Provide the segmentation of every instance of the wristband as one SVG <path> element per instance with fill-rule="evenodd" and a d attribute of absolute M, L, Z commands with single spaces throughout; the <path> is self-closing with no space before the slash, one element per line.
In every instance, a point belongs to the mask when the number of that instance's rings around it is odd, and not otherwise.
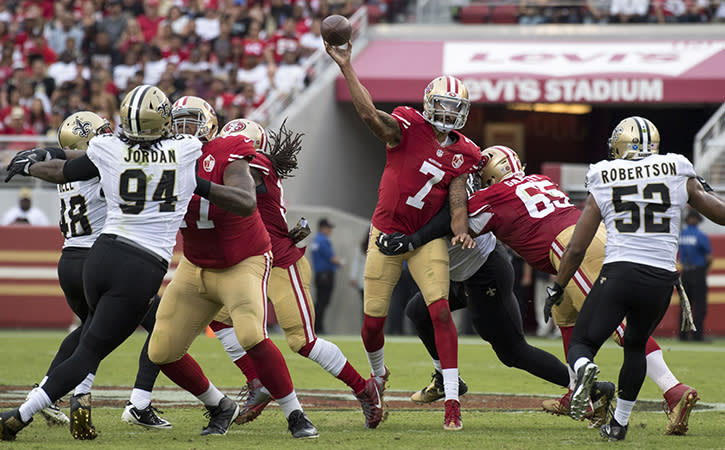
<path fill-rule="evenodd" d="M 202 178 L 197 175 L 196 179 L 197 183 L 194 193 L 204 198 L 208 199 L 211 187 L 211 182 L 208 180 Z"/>

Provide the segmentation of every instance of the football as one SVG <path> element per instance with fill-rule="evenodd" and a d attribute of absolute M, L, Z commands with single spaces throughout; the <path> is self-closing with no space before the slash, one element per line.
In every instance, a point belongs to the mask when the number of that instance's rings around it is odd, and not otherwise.
<path fill-rule="evenodd" d="M 346 17 L 339 15 L 330 15 L 323 20 L 321 24 L 321 35 L 326 42 L 333 46 L 338 46 L 346 44 L 350 40 L 351 36 L 352 28 L 350 23 Z"/>

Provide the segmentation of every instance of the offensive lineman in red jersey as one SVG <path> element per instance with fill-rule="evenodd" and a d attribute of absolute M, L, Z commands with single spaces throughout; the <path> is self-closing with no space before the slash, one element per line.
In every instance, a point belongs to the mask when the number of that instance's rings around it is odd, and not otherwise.
<path fill-rule="evenodd" d="M 461 430 L 462 424 L 458 396 L 457 335 L 448 304 L 449 274 L 447 244 L 442 238 L 434 240 L 416 250 L 394 256 L 383 255 L 375 246 L 375 239 L 383 233 L 401 232 L 410 235 L 430 220 L 440 209 L 449 196 L 452 217 L 453 245 L 461 241 L 466 249 L 475 245 L 468 233 L 465 185 L 467 174 L 472 171 L 480 159 L 480 151 L 476 145 L 457 131 L 465 125 L 470 106 L 467 89 L 460 80 L 450 76 L 442 76 L 433 80 L 424 91 L 424 113 L 409 107 L 396 107 L 392 114 L 377 110 L 368 91 L 360 82 L 351 64 L 351 42 L 344 49 L 326 44 L 326 51 L 340 67 L 358 114 L 375 135 L 386 144 L 387 162 L 380 182 L 378 202 L 373 216 L 364 277 L 364 320 L 361 334 L 372 371 L 383 391 L 389 373 L 384 363 L 384 337 L 383 328 L 393 289 L 399 279 L 403 262 L 407 261 L 411 273 L 422 292 L 433 323 L 436 345 L 440 357 L 445 394 L 444 430 Z"/>
<path fill-rule="evenodd" d="M 291 350 L 313 360 L 334 376 L 347 384 L 361 403 L 365 418 L 365 428 L 376 428 L 382 419 L 379 387 L 372 377 L 366 381 L 347 360 L 342 352 L 335 344 L 315 335 L 314 328 L 315 312 L 310 291 L 311 268 L 304 254 L 305 250 L 294 245 L 297 239 L 295 229 L 290 233 L 286 217 L 286 203 L 284 196 L 282 182 L 297 166 L 297 154 L 301 149 L 301 134 L 294 134 L 283 125 L 277 133 L 271 132 L 268 146 L 266 131 L 255 122 L 244 119 L 236 119 L 226 124 L 220 132 L 220 136 L 242 136 L 251 138 L 258 154 L 250 164 L 251 172 L 256 184 L 257 206 L 265 226 L 271 238 L 274 259 L 269 281 L 268 295 Z M 247 397 L 237 422 L 245 423 L 257 417 L 269 402 L 270 395 L 260 381 L 248 356 L 240 346 L 230 325 L 216 320 L 210 324 L 232 359 L 242 370 L 247 378 Z"/>
<path fill-rule="evenodd" d="M 493 146 L 482 151 L 483 158 L 479 172 L 483 189 L 476 191 L 469 199 L 469 225 L 473 234 L 481 234 L 491 231 L 501 241 L 518 253 L 531 265 L 539 270 L 556 275 L 559 269 L 562 254 L 572 236 L 575 225 L 582 213 L 570 202 L 568 197 L 550 178 L 543 175 L 526 175 L 517 155 L 512 149 L 502 146 Z M 571 283 L 565 287 L 562 302 L 552 310 L 555 323 L 560 327 L 566 357 L 573 328 L 585 299 L 603 264 L 606 233 L 604 225 L 600 224 L 597 233 Z M 662 390 L 667 403 L 671 409 L 694 390 L 678 381 L 665 362 L 660 347 L 651 336 L 646 346 L 647 374 Z M 568 414 L 571 390 L 562 399 L 544 401 L 544 409 L 555 414 Z M 666 434 L 685 434 L 677 414 L 668 414 L 670 422 Z M 621 346 L 625 324 L 621 324 L 612 337 Z"/>
<path fill-rule="evenodd" d="M 279 350 L 268 337 L 266 327 L 266 288 L 272 260 L 270 239 L 256 207 L 254 181 L 249 171 L 249 163 L 256 155 L 252 140 L 237 136 L 216 138 L 217 120 L 211 105 L 197 97 L 183 97 L 174 103 L 172 110 L 173 126 L 177 134 L 195 134 L 205 141 L 197 170 L 197 193 L 190 202 L 183 229 L 184 256 L 162 298 L 149 348 L 150 359 L 173 381 L 202 400 L 216 420 L 210 422 L 208 434 L 225 434 L 229 426 L 239 413 L 238 405 L 224 396 L 204 376 L 200 368 L 186 353 L 194 338 L 199 335 L 224 306 L 229 312 L 238 340 L 247 350 L 261 380 L 279 404 L 289 423 L 289 428 L 294 438 L 315 438 L 319 434 L 302 410 L 293 387 L 287 366 Z M 193 366 L 194 376 L 187 376 L 189 366 Z"/>

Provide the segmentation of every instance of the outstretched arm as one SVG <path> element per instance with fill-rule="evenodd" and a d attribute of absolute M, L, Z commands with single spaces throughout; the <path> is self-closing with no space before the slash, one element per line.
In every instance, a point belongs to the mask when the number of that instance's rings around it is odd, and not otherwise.
<path fill-rule="evenodd" d="M 593 196 L 589 195 L 586 201 L 584 209 L 576 225 L 571 239 L 567 245 L 562 255 L 556 281 L 561 287 L 565 287 L 571 279 L 583 260 L 587 249 L 594 237 L 597 231 L 602 218 L 600 210 Z"/>
<path fill-rule="evenodd" d="M 687 184 L 687 190 L 689 199 L 688 203 L 712 221 L 720 225 L 725 225 L 725 202 L 712 192 L 706 192 L 701 182 L 694 178 L 689 178 Z"/>
<path fill-rule="evenodd" d="M 361 83 L 351 64 L 351 57 L 352 43 L 348 42 L 347 47 L 343 48 L 325 43 L 326 50 L 333 60 L 338 64 L 345 79 L 355 107 L 359 115 L 376 137 L 385 142 L 388 147 L 396 147 L 400 142 L 402 134 L 398 122 L 389 114 L 376 108 L 368 91 Z"/>
<path fill-rule="evenodd" d="M 256 208 L 256 201 L 255 182 L 250 172 L 249 163 L 245 160 L 238 160 L 229 164 L 225 169 L 223 178 L 224 184 L 219 184 L 197 177 L 197 185 L 196 194 L 208 199 L 213 204 L 225 210 L 243 217 L 246 217 L 252 214 Z"/>

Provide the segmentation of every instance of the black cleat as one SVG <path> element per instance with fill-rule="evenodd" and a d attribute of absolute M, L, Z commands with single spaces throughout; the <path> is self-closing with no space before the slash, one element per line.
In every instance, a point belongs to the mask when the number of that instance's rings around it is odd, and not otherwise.
<path fill-rule="evenodd" d="M 609 424 L 602 425 L 600 429 L 600 434 L 603 438 L 607 438 L 609 442 L 616 441 L 624 440 L 628 429 L 628 425 L 622 426 L 613 418 L 612 418 Z"/>
<path fill-rule="evenodd" d="M 11 441 L 15 440 L 17 433 L 33 421 L 33 417 L 26 423 L 22 421 L 20 417 L 19 408 L 17 408 L 12 410 L 0 413 L 0 441 Z"/>
<path fill-rule="evenodd" d="M 70 431 L 73 437 L 78 440 L 91 440 L 97 437 L 96 431 L 91 419 L 91 393 L 76 395 L 70 396 Z"/>
<path fill-rule="evenodd" d="M 229 427 L 239 414 L 240 409 L 238 404 L 226 396 L 224 396 L 216 407 L 212 407 L 206 406 L 207 411 L 204 415 L 210 418 L 209 424 L 202 430 L 201 435 L 225 435 L 228 431 Z"/>
<path fill-rule="evenodd" d="M 591 406 L 592 410 L 591 414 L 585 414 L 584 417 L 588 419 L 590 423 L 589 427 L 591 428 L 600 427 L 606 423 L 612 411 L 611 405 L 614 398 L 616 389 L 614 383 L 610 382 L 595 382 L 590 391 Z"/>
<path fill-rule="evenodd" d="M 426 387 L 419 391 L 418 391 L 411 395 L 411 400 L 416 403 L 431 403 L 445 397 L 445 393 L 443 383 L 443 377 L 441 373 L 435 370 L 431 376 L 432 378 L 431 383 Z M 462 396 L 467 393 L 468 389 L 467 384 L 459 376 L 458 380 L 459 384 L 459 390 L 458 395 Z"/>
<path fill-rule="evenodd" d="M 130 402 L 128 402 L 122 414 L 122 420 L 127 423 L 154 429 L 171 429 L 172 425 L 169 421 L 157 415 L 156 412 L 163 414 L 163 411 L 158 410 L 150 405 L 143 409 L 138 409 Z"/>
<path fill-rule="evenodd" d="M 320 436 L 315 426 L 310 421 L 306 415 L 302 410 L 294 410 L 287 419 L 289 424 L 288 428 L 294 438 L 316 438 Z"/>

